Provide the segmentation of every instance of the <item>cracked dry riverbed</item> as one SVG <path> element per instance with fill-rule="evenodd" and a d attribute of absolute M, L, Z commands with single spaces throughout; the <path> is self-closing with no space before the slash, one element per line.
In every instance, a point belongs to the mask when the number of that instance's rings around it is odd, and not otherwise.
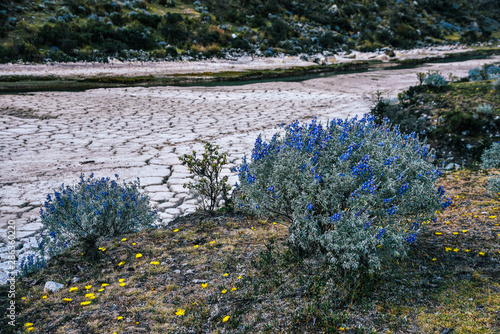
<path fill-rule="evenodd" d="M 176 217 L 195 210 L 195 202 L 182 184 L 191 179 L 186 167 L 181 165 L 178 157 L 193 150 L 202 152 L 205 140 L 217 145 L 227 152 L 230 162 L 225 171 L 229 176 L 230 185 L 237 181 L 237 176 L 229 171 L 229 167 L 239 163 L 244 154 L 249 155 L 259 132 L 270 137 L 280 123 L 288 124 L 295 120 L 303 121 L 316 116 L 321 120 L 350 117 L 368 112 L 377 90 L 394 97 L 401 91 L 417 83 L 416 73 L 439 69 L 444 75 L 466 76 L 469 68 L 500 61 L 498 56 L 494 58 L 441 64 L 429 64 L 418 68 L 345 74 L 297 82 L 271 82 L 232 86 L 200 87 L 140 87 L 86 90 L 81 92 L 45 92 L 11 95 L 0 95 L 0 158 L 1 162 L 0 195 L 0 284 L 5 283 L 8 268 L 6 240 L 8 220 L 15 220 L 18 257 L 23 258 L 40 227 L 39 214 L 40 206 L 47 194 L 62 183 L 73 184 L 81 173 L 93 173 L 98 177 L 119 174 L 121 179 L 130 180 L 140 177 L 142 188 L 148 191 L 153 203 L 157 207 L 162 224 L 166 225 Z"/>

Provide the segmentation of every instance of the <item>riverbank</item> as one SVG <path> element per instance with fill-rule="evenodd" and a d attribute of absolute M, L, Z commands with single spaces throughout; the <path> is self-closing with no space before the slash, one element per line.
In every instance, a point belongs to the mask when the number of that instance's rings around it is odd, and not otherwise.
<path fill-rule="evenodd" d="M 438 48 L 398 51 L 391 57 L 383 53 L 369 53 L 355 52 L 333 56 L 291 57 L 262 58 L 242 57 L 235 60 L 216 60 L 193 62 L 128 62 L 110 61 L 110 63 L 81 63 L 27 64 L 0 64 L 0 93 L 16 93 L 42 91 L 78 91 L 90 89 L 140 86 L 145 87 L 181 85 L 191 85 L 226 82 L 238 82 L 285 79 L 311 75 L 321 75 L 382 69 L 392 69 L 404 67 L 412 67 L 428 63 L 477 59 L 485 58 L 500 54 L 500 48 L 462 49 L 443 48 Z"/>

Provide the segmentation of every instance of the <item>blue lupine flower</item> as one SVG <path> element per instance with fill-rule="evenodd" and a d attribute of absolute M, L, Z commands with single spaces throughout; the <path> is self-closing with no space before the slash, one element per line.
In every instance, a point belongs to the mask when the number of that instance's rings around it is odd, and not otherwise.
<path fill-rule="evenodd" d="M 313 205 L 312 204 L 308 204 L 307 207 L 307 208 L 309 211 L 313 211 Z"/>
<path fill-rule="evenodd" d="M 381 228 L 378 232 L 375 237 L 378 239 L 380 239 L 384 236 L 385 232 L 385 228 Z"/>
<path fill-rule="evenodd" d="M 415 243 L 417 235 L 415 234 L 417 233 L 413 233 L 409 235 L 405 238 L 405 242 L 406 241 L 411 244 Z"/>
<path fill-rule="evenodd" d="M 339 212 L 330 217 L 330 221 L 331 219 L 334 223 L 340 221 L 341 217 L 342 219 L 342 214 L 343 213 Z"/>
<path fill-rule="evenodd" d="M 397 211 L 398 207 L 397 206 L 394 206 L 390 207 L 391 208 L 385 210 L 386 213 L 390 215 L 392 215 Z"/>

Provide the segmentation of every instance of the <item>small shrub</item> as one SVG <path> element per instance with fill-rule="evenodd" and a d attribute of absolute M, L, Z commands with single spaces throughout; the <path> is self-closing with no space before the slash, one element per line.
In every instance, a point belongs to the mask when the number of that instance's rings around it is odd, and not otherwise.
<path fill-rule="evenodd" d="M 417 77 L 419 82 L 419 85 L 422 85 L 424 83 L 426 76 L 426 74 L 422 72 L 418 72 L 420 73 L 417 73 Z"/>
<path fill-rule="evenodd" d="M 282 136 L 277 134 L 267 143 L 259 136 L 256 140 L 250 163 L 245 159 L 238 169 L 241 195 L 238 206 L 252 213 L 268 216 L 274 216 L 290 221 L 289 245 L 300 254 L 317 257 L 339 270 L 346 272 L 358 270 L 371 273 L 381 269 L 383 263 L 395 257 L 405 256 L 409 245 L 415 242 L 422 223 L 431 219 L 434 213 L 450 204 L 449 199 L 444 199 L 444 191 L 441 187 L 436 190 L 435 181 L 442 173 L 431 165 L 433 160 L 432 152 L 414 134 L 404 135 L 387 124 L 376 125 L 372 117 L 366 115 L 361 119 L 333 120 L 324 127 L 314 120 L 306 126 L 295 122 L 285 128 Z"/>
<path fill-rule="evenodd" d="M 468 77 L 470 81 L 476 81 L 491 80 L 498 79 L 500 76 L 500 66 L 490 65 L 486 65 L 482 67 L 484 68 L 473 68 L 469 70 Z"/>
<path fill-rule="evenodd" d="M 500 176 L 493 176 L 488 178 L 489 188 L 490 194 L 495 197 L 499 197 L 500 199 Z"/>
<path fill-rule="evenodd" d="M 107 236 L 114 236 L 125 233 L 130 233 L 153 225 L 157 219 L 156 210 L 152 210 L 149 203 L 149 197 L 139 192 L 139 179 L 133 182 L 118 184 L 118 175 L 115 175 L 116 181 L 109 178 L 94 178 L 92 173 L 87 179 L 81 174 L 79 183 L 73 187 L 61 185 L 52 195 L 48 193 L 44 206 L 41 210 L 41 221 L 44 226 L 42 235 L 41 250 L 42 254 L 51 256 L 60 252 L 65 248 L 78 242 L 86 255 L 91 259 L 95 259 L 97 255 L 97 243 L 100 237 Z"/>
<path fill-rule="evenodd" d="M 18 275 L 22 276 L 26 276 L 28 275 L 39 271 L 46 266 L 46 259 L 38 254 L 34 253 L 28 255 L 23 257 L 20 263 L 20 270 L 18 274 Z"/>
<path fill-rule="evenodd" d="M 492 168 L 500 168 L 500 142 L 492 143 L 491 147 L 483 151 L 481 158 L 482 164 L 481 162 L 481 167 L 485 169 Z"/>
<path fill-rule="evenodd" d="M 496 94 L 500 94 L 500 78 L 498 79 L 496 79 L 492 84 L 492 86 Z"/>
<path fill-rule="evenodd" d="M 493 112 L 492 106 L 489 104 L 482 104 L 477 107 L 476 110 L 477 113 L 490 114 Z"/>
<path fill-rule="evenodd" d="M 447 82 L 445 78 L 439 73 L 438 72 L 432 73 L 429 72 L 423 83 L 426 85 L 436 87 L 442 87 L 447 85 Z"/>
<path fill-rule="evenodd" d="M 203 211 L 210 213 L 215 211 L 219 207 L 219 203 L 223 201 L 226 208 L 230 203 L 228 196 L 230 186 L 227 184 L 228 176 L 221 176 L 222 168 L 227 162 L 227 153 L 219 153 L 219 146 L 213 146 L 208 142 L 204 145 L 205 151 L 202 155 L 203 159 L 198 159 L 194 150 L 191 155 L 185 154 L 179 158 L 183 165 L 187 165 L 190 172 L 196 178 L 195 183 L 190 182 L 184 185 L 184 188 L 188 188 L 201 198 L 201 203 Z"/>

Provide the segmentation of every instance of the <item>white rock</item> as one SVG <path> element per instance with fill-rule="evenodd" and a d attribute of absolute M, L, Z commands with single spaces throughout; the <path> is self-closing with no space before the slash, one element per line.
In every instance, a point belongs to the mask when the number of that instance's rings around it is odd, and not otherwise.
<path fill-rule="evenodd" d="M 60 290 L 60 289 L 64 287 L 64 285 L 56 282 L 51 281 L 47 281 L 45 284 L 44 289 L 45 292 L 56 292 Z"/>

